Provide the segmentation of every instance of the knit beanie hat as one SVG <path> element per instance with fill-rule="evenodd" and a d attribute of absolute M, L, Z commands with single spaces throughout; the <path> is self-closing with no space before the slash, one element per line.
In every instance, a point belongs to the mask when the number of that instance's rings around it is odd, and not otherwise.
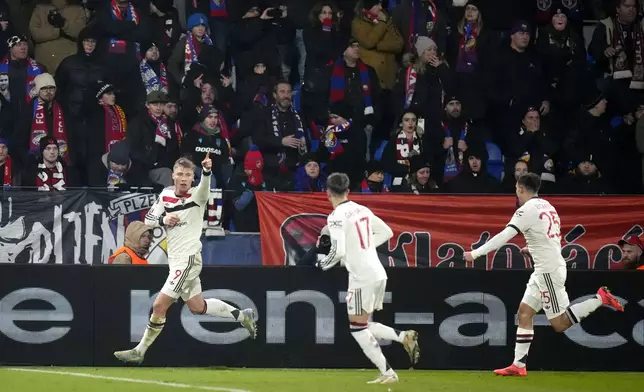
<path fill-rule="evenodd" d="M 195 13 L 190 16 L 187 21 L 187 28 L 190 32 L 194 27 L 201 25 L 208 27 L 208 18 L 202 13 Z"/>
<path fill-rule="evenodd" d="M 52 75 L 48 73 L 44 73 L 37 76 L 36 76 L 34 80 L 35 86 L 35 92 L 38 93 L 42 88 L 47 87 L 52 87 L 50 86 L 56 87 L 56 83 Z"/>
<path fill-rule="evenodd" d="M 416 41 L 414 47 L 416 51 L 416 53 L 420 56 L 422 56 L 424 52 L 428 50 L 432 47 L 436 48 L 437 44 L 431 38 L 424 36 L 419 36 Z"/>
<path fill-rule="evenodd" d="M 59 147 L 56 139 L 52 137 L 46 136 L 45 136 L 40 139 L 39 143 L 40 151 L 41 155 L 42 155 L 45 149 L 50 145 L 54 145 L 57 147 Z"/>
<path fill-rule="evenodd" d="M 212 105 L 207 104 L 202 107 L 201 113 L 200 111 L 199 116 L 199 121 L 202 122 L 211 114 L 217 114 L 220 112 L 219 111 L 216 107 Z"/>
<path fill-rule="evenodd" d="M 424 168 L 430 168 L 431 170 L 431 164 L 423 157 L 419 155 L 415 155 L 409 159 L 410 165 L 410 173 L 413 174 L 420 170 Z"/>
<path fill-rule="evenodd" d="M 120 141 L 111 146 L 110 150 L 108 154 L 108 162 L 112 162 L 119 165 L 128 165 L 130 162 L 130 149 L 129 145 L 127 141 Z"/>
<path fill-rule="evenodd" d="M 249 150 L 246 155 L 244 159 L 244 170 L 262 170 L 264 166 L 264 162 L 263 157 L 257 145 L 251 145 Z"/>

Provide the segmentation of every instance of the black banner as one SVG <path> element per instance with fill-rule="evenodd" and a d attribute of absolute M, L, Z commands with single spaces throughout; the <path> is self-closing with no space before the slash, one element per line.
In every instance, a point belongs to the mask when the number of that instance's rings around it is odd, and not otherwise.
<path fill-rule="evenodd" d="M 258 311 L 259 334 L 253 342 L 236 322 L 192 315 L 181 302 L 171 307 L 165 329 L 147 354 L 144 366 L 192 366 L 372 368 L 349 333 L 345 304 L 346 272 L 340 269 L 324 272 L 307 268 L 204 267 L 201 278 L 205 297 L 217 297 L 241 307 L 255 307 Z M 112 351 L 133 348 L 141 337 L 148 320 L 151 305 L 168 273 L 165 267 L 87 266 L 30 266 L 13 264 L 0 266 L 0 364 L 118 366 Z M 530 271 L 492 271 L 445 269 L 390 269 L 385 308 L 374 319 L 399 329 L 417 329 L 423 354 L 417 369 L 489 369 L 509 365 L 513 357 L 516 314 Z M 640 359 L 644 343 L 644 274 L 624 271 L 604 272 L 569 271 L 567 287 L 572 302 L 594 294 L 599 286 L 606 285 L 628 303 L 625 314 L 602 308 L 564 334 L 555 333 L 542 315 L 536 317 L 535 336 L 529 358 L 529 369 L 643 371 L 644 363 Z M 393 368 L 408 368 L 408 357 L 400 345 L 392 343 L 382 347 Z"/>
<path fill-rule="evenodd" d="M 106 263 L 109 256 L 124 243 L 125 230 L 130 222 L 144 219 L 145 215 L 158 196 L 153 193 L 123 193 L 94 190 L 70 190 L 63 192 L 46 192 L 13 190 L 1 192 L 0 201 L 0 263 L 73 264 L 97 264 Z M 223 207 L 223 192 L 219 190 L 211 190 L 208 212 L 214 219 L 204 221 L 205 234 L 209 236 L 219 236 L 224 235 L 221 222 Z M 167 264 L 167 254 L 165 242 L 165 232 L 161 227 L 153 231 L 154 237 L 147 260 L 152 264 Z"/>

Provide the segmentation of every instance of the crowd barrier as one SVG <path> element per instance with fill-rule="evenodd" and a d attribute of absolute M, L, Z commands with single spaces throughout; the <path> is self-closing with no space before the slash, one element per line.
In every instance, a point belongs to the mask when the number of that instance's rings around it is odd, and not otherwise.
<path fill-rule="evenodd" d="M 144 366 L 190 366 L 372 368 L 350 335 L 344 301 L 347 281 L 346 272 L 340 268 L 325 272 L 305 267 L 276 268 L 266 267 L 206 267 L 202 272 L 203 295 L 222 299 L 241 307 L 255 307 L 258 312 L 259 333 L 256 340 L 249 339 L 246 331 L 230 320 L 192 315 L 181 302 L 172 307 L 162 334 L 148 352 Z M 0 365 L 118 366 L 112 351 L 134 347 L 140 339 L 147 323 L 152 303 L 168 273 L 165 267 L 16 265 L 0 265 Z M 390 268 L 384 311 L 377 313 L 375 320 L 398 328 L 419 330 L 422 353 L 417 369 L 491 369 L 511 363 L 516 329 L 516 311 L 530 273 L 526 271 L 488 271 L 478 270 Z M 555 333 L 542 315 L 536 317 L 535 339 L 531 347 L 529 365 L 530 369 L 644 371 L 644 363 L 640 360 L 644 342 L 644 275 L 622 271 L 570 271 L 567 286 L 571 301 L 579 301 L 595 293 L 599 286 L 607 285 L 627 303 L 625 314 L 603 308 L 564 334 Z M 383 342 L 383 349 L 393 368 L 408 368 L 408 356 L 397 343 Z"/>

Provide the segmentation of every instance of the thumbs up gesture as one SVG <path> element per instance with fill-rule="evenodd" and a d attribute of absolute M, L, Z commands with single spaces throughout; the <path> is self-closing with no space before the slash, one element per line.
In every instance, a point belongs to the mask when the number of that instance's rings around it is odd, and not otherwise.
<path fill-rule="evenodd" d="M 202 168 L 205 170 L 210 171 L 212 168 L 212 162 L 209 155 L 210 153 L 208 152 L 202 162 Z"/>

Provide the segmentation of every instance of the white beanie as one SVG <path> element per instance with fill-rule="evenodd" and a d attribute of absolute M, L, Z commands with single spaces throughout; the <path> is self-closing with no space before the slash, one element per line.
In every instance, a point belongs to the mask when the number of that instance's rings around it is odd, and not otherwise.
<path fill-rule="evenodd" d="M 435 42 L 430 38 L 425 36 L 419 36 L 416 41 L 414 46 L 418 55 L 418 56 L 422 56 L 425 51 L 432 47 L 436 48 L 437 46 Z"/>
<path fill-rule="evenodd" d="M 34 80 L 35 86 L 35 92 L 38 93 L 42 88 L 51 86 L 56 87 L 56 84 L 54 78 L 48 73 L 44 73 L 37 76 L 36 76 Z"/>

